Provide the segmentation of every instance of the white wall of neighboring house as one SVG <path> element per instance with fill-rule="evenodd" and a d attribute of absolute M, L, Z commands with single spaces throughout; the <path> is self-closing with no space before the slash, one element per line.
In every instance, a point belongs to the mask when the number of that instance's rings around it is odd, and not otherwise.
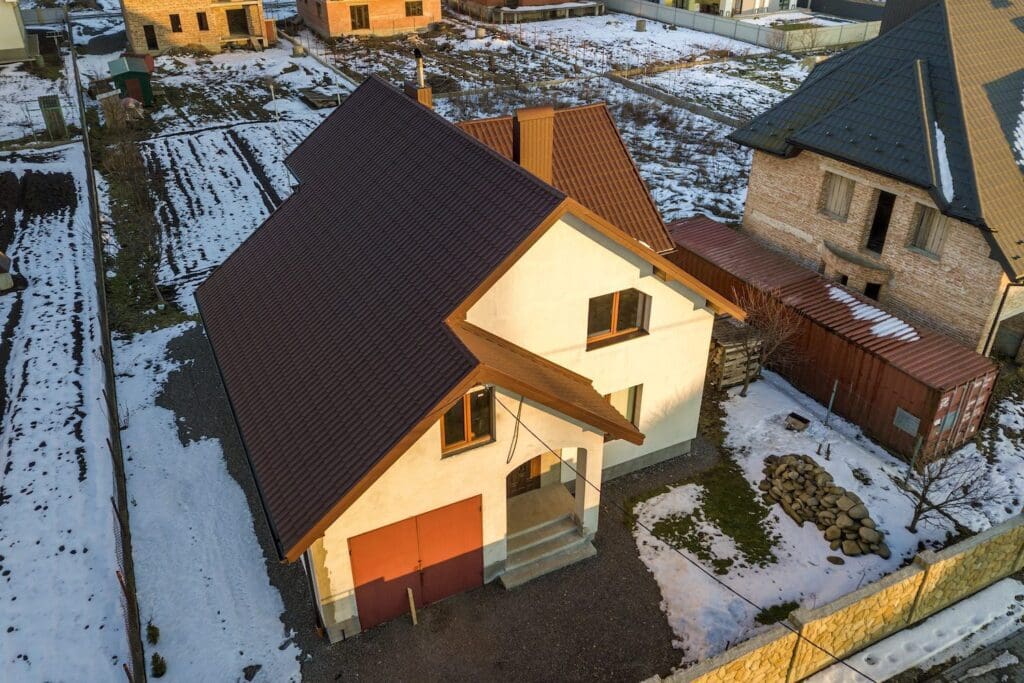
<path fill-rule="evenodd" d="M 653 455 L 660 459 L 687 452 L 695 435 L 713 319 L 702 298 L 677 283 L 668 283 L 655 276 L 651 265 L 572 216 L 553 225 L 469 310 L 467 321 L 594 380 L 595 389 L 602 395 L 639 384 L 644 384 L 639 428 L 646 436 L 643 447 L 616 440 L 605 444 L 603 433 L 542 405 L 526 400 L 520 418 L 544 443 L 522 428 L 510 460 L 510 446 L 516 421 L 498 402 L 516 411 L 520 396 L 495 386 L 495 441 L 442 458 L 440 424 L 436 423 L 345 511 L 311 548 L 309 553 L 322 615 L 332 640 L 360 631 L 347 539 L 480 494 L 482 509 L 484 581 L 494 580 L 502 571 L 507 554 L 506 476 L 516 467 L 553 448 L 569 466 L 550 454 L 542 459 L 542 484 L 574 480 L 577 449 L 587 449 L 588 472 L 643 466 Z M 632 287 L 652 296 L 649 335 L 586 352 L 589 298 Z"/>
<path fill-rule="evenodd" d="M 20 9 L 17 0 L 0 0 L 0 53 L 10 50 L 20 51 L 25 49 L 25 33 L 21 20 Z"/>
<path fill-rule="evenodd" d="M 605 446 L 604 467 L 613 476 L 628 470 L 631 460 L 642 466 L 661 455 L 677 455 L 687 451 L 696 432 L 714 316 L 701 297 L 677 283 L 666 283 L 654 275 L 652 265 L 571 216 L 551 227 L 468 312 L 467 321 L 591 379 L 597 392 L 605 395 L 642 383 L 639 430 L 646 435 L 644 444 L 638 447 L 622 441 L 612 441 Z M 586 351 L 588 304 L 590 298 L 633 287 L 651 296 L 650 335 Z"/>

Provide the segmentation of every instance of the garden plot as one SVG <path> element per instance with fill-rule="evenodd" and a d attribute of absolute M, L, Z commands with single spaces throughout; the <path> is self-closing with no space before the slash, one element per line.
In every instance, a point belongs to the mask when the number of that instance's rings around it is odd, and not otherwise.
<path fill-rule="evenodd" d="M 731 60 L 663 71 L 653 75 L 637 77 L 639 81 L 672 95 L 695 103 L 742 121 L 750 120 L 776 104 L 798 87 L 806 73 L 796 60 L 786 55 L 758 59 L 765 66 L 752 70 L 743 63 L 747 60 Z M 760 80 L 752 80 L 747 77 L 755 71 Z M 769 79 L 768 74 L 776 73 L 776 78 Z"/>
<path fill-rule="evenodd" d="M 597 17 L 584 17 L 520 24 L 513 27 L 503 27 L 516 40 L 539 51 L 547 52 L 574 63 L 579 63 L 594 71 L 621 70 L 663 64 L 687 62 L 725 55 L 735 56 L 762 53 L 766 50 L 741 41 L 648 20 L 646 32 L 635 31 L 636 17 L 623 14 L 610 13 Z"/>
<path fill-rule="evenodd" d="M 159 642 L 146 645 L 147 657 L 155 651 L 167 660 L 167 681 L 250 681 L 277 683 L 299 680 L 298 649 L 279 617 L 285 608 L 279 593 L 269 582 L 264 556 L 254 530 L 252 516 L 244 492 L 228 471 L 220 441 L 213 438 L 184 438 L 181 431 L 191 426 L 160 403 L 164 385 L 183 363 L 172 358 L 167 345 L 193 328 L 195 322 L 176 326 L 115 341 L 119 399 L 126 428 L 122 434 L 132 519 L 135 565 L 141 620 L 159 628 Z"/>
<path fill-rule="evenodd" d="M 157 218 L 160 229 L 161 260 L 157 281 L 179 305 L 188 312 L 196 311 L 192 295 L 196 286 L 248 236 L 290 192 L 291 179 L 282 159 L 321 121 L 319 114 L 269 123 L 257 123 L 152 139 L 142 145 L 156 200 Z"/>
<path fill-rule="evenodd" d="M 298 90 L 305 88 L 316 88 L 325 94 L 348 93 L 352 88 L 341 76 L 309 57 L 292 57 L 290 52 L 280 48 L 271 48 L 257 54 L 250 52 L 226 53 L 207 57 L 163 56 L 156 60 L 156 77 L 165 92 L 152 116 L 157 130 L 163 134 L 192 131 L 201 128 L 251 121 L 267 121 L 275 119 L 275 109 L 269 83 L 273 81 L 275 98 L 281 99 L 276 108 L 281 115 L 315 115 L 298 98 Z"/>
<path fill-rule="evenodd" d="M 77 105 L 74 92 L 66 75 L 71 68 L 69 55 L 62 53 L 60 64 L 37 67 L 28 63 L 0 65 L 0 142 L 27 138 L 46 139 L 46 129 L 37 99 L 45 95 L 57 95 L 63 115 L 68 126 L 78 125 L 79 121 Z"/>
<path fill-rule="evenodd" d="M 639 521 L 635 534 L 641 558 L 647 564 L 661 588 L 665 610 L 687 664 L 714 655 L 755 634 L 762 624 L 781 619 L 798 606 L 813 609 L 892 572 L 914 556 L 920 546 L 941 547 L 953 529 L 951 524 L 922 523 L 916 535 L 905 529 L 911 518 L 911 502 L 898 492 L 892 480 L 908 467 L 871 443 L 852 425 L 833 416 L 830 429 L 820 424 L 825 409 L 769 372 L 768 378 L 751 385 L 748 397 L 740 398 L 734 390 L 725 405 L 726 444 L 735 456 L 736 477 L 729 485 L 710 479 L 673 488 L 640 504 L 634 511 Z M 892 552 L 888 560 L 874 554 L 850 557 L 830 551 L 821 531 L 811 524 L 798 525 L 776 505 L 765 509 L 757 492 L 765 456 L 791 454 L 810 455 L 831 474 L 836 484 L 860 496 Z M 783 420 L 791 410 L 813 418 L 810 428 L 801 433 L 785 430 Z M 756 608 L 726 590 L 690 563 L 696 563 L 753 601 Z M 831 448 L 830 460 L 816 454 L 821 443 Z M 747 516 L 737 519 L 735 496 L 744 497 L 739 510 Z M 829 557 L 837 557 L 843 564 L 833 564 Z M 669 547 L 670 541 L 684 556 Z"/>
<path fill-rule="evenodd" d="M 607 103 L 627 146 L 665 219 L 669 221 L 702 213 L 720 220 L 733 221 L 741 218 L 751 157 L 750 151 L 725 139 L 730 129 L 725 125 L 634 92 L 623 86 L 601 77 L 591 77 L 542 89 L 462 96 L 435 100 L 435 109 L 447 118 L 459 120 L 508 115 L 518 108 L 543 104 L 566 107 L 603 101 Z"/>
<path fill-rule="evenodd" d="M 124 680 L 123 664 L 130 661 L 120 584 L 113 508 L 114 479 L 103 393 L 104 373 L 83 152 L 77 144 L 39 152 L 0 155 L 0 248 L 15 260 L 16 270 L 29 280 L 25 291 L 0 296 L 0 566 L 3 640 L 1 669 L 10 681 L 93 681 Z"/>

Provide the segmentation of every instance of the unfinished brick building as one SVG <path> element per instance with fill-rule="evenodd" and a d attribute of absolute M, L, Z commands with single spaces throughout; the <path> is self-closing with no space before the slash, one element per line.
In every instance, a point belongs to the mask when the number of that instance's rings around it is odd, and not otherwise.
<path fill-rule="evenodd" d="M 298 12 L 307 26 L 322 37 L 329 38 L 347 35 L 390 35 L 425 30 L 432 24 L 442 19 L 441 0 L 297 0 Z"/>
<path fill-rule="evenodd" d="M 1024 18 L 1021 4 L 998 6 L 983 0 L 939 0 L 889 23 L 880 38 L 822 62 L 794 94 L 731 135 L 732 140 L 755 149 L 742 230 L 872 298 L 902 317 L 933 327 L 982 352 L 996 351 L 1021 358 L 1024 331 L 1024 152 L 1014 149 L 1014 130 L 1024 118 L 1024 33 L 1017 27 Z"/>
<path fill-rule="evenodd" d="M 261 50 L 274 40 L 273 23 L 265 21 L 261 0 L 170 0 L 158 3 L 151 0 L 120 0 L 131 52 L 142 54 L 158 54 L 170 48 L 197 47 L 216 53 L 229 46 L 238 46 Z"/>

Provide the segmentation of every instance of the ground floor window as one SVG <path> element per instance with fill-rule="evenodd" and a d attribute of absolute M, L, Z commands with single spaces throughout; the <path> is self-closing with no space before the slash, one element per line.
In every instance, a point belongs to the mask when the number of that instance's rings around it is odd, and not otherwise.
<path fill-rule="evenodd" d="M 158 50 L 158 44 L 155 31 L 155 27 L 152 25 L 144 25 L 143 28 L 146 44 L 148 50 Z"/>
<path fill-rule="evenodd" d="M 636 385 L 631 387 L 606 395 L 606 399 L 628 420 L 635 426 L 639 428 L 640 405 L 642 393 L 643 385 Z"/>
<path fill-rule="evenodd" d="M 882 286 L 882 284 L 878 283 L 872 283 L 870 282 L 865 285 L 864 293 L 867 297 L 875 300 L 879 300 Z"/>

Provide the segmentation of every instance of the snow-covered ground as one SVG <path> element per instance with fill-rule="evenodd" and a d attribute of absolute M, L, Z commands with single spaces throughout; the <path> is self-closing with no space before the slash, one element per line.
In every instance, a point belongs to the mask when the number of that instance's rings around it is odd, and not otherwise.
<path fill-rule="evenodd" d="M 828 15 L 822 15 L 810 12 L 781 12 L 753 17 L 738 17 L 741 21 L 762 26 L 773 26 L 781 24 L 810 24 L 816 26 L 835 26 L 853 23 L 851 21 Z"/>
<path fill-rule="evenodd" d="M 0 174 L 56 174 L 47 180 L 35 176 L 36 189 L 14 216 L 0 216 L 15 228 L 13 240 L 6 250 L 30 284 L 24 292 L 0 296 L 0 552 L 0 627 L 5 628 L 0 643 L 0 678 L 12 681 L 123 681 L 122 664 L 130 661 L 118 571 L 112 502 L 114 482 L 103 388 L 104 378 L 83 151 L 77 143 L 40 152 L 0 154 Z"/>
<path fill-rule="evenodd" d="M 741 120 L 748 120 L 758 115 L 783 99 L 789 93 L 722 72 L 711 65 L 702 65 L 690 68 L 674 69 L 641 78 L 642 82 L 674 95 L 686 98 L 726 115 Z"/>
<path fill-rule="evenodd" d="M 954 658 L 961 659 L 1020 630 L 1024 619 L 1024 584 L 1014 579 L 1005 579 L 909 628 L 881 641 L 845 660 L 864 676 L 855 673 L 847 666 L 836 664 L 809 678 L 807 683 L 865 683 L 869 680 L 882 681 L 911 668 L 926 670 L 949 661 Z M 995 660 L 992 670 L 1018 663 L 1014 655 L 1003 655 Z M 968 676 L 981 675 L 987 671 L 967 671 Z"/>
<path fill-rule="evenodd" d="M 35 75 L 26 64 L 14 63 L 0 66 L 0 141 L 20 139 L 35 134 L 38 139 L 46 139 L 46 129 L 38 102 L 38 97 L 46 95 L 58 95 L 62 112 L 68 125 L 78 125 L 79 120 L 78 111 L 73 89 L 68 78 L 62 77 L 55 80 Z M 70 57 L 66 55 L 62 65 L 70 70 Z"/>
<path fill-rule="evenodd" d="M 182 364 L 168 357 L 167 344 L 196 324 L 189 323 L 116 341 L 114 349 L 118 380 L 118 394 L 127 428 L 122 432 L 131 515 L 138 596 L 142 623 L 151 622 L 161 630 L 157 645 L 146 645 L 147 656 L 156 651 L 168 661 L 167 681 L 243 681 L 243 668 L 258 665 L 260 669 L 253 680 L 280 683 L 299 680 L 299 649 L 279 618 L 284 609 L 280 593 L 270 583 L 245 494 L 228 472 L 219 440 L 204 438 L 183 443 L 175 413 L 156 404 L 163 384 Z"/>
<path fill-rule="evenodd" d="M 583 17 L 537 22 L 529 22 L 501 28 L 521 42 L 536 49 L 553 53 L 565 58 L 591 60 L 597 70 L 634 68 L 658 63 L 671 63 L 695 59 L 714 51 L 726 51 L 734 56 L 767 52 L 764 48 L 717 35 L 677 27 L 647 19 L 647 29 L 643 32 L 635 31 L 636 17 L 624 14 L 609 13 L 598 17 Z"/>
<path fill-rule="evenodd" d="M 641 558 L 649 567 L 662 590 L 665 610 L 687 663 L 712 656 L 758 632 L 755 616 L 760 611 L 731 594 L 693 566 L 691 561 L 714 573 L 716 563 L 733 562 L 721 579 L 764 609 L 792 601 L 807 609 L 822 605 L 894 571 L 917 552 L 920 544 L 934 548 L 943 545 L 952 527 L 947 521 L 922 523 L 915 535 L 906 530 L 912 511 L 911 502 L 899 492 L 891 479 L 902 476 L 908 466 L 872 443 L 854 425 L 833 416 L 828 429 L 821 424 L 826 409 L 770 372 L 766 379 L 754 383 L 744 399 L 733 390 L 726 407 L 727 446 L 731 449 L 744 476 L 754 490 L 763 478 L 763 462 L 766 455 L 809 454 L 833 476 L 836 484 L 856 493 L 863 500 L 893 554 L 887 561 L 876 555 L 841 557 L 843 565 L 832 564 L 826 559 L 833 555 L 819 530 L 810 523 L 800 527 L 777 506 L 771 507 L 766 522 L 766 534 L 775 539 L 772 551 L 778 561 L 758 563 L 748 561 L 732 539 L 698 513 L 696 523 L 706 545 L 704 559 L 685 549 L 686 559 L 649 531 L 660 521 L 679 514 L 691 517 L 700 507 L 704 490 L 696 483 L 674 488 L 639 505 L 636 538 Z M 1024 490 L 1024 454 L 1015 441 L 1002 434 L 996 438 L 992 480 L 1010 479 L 1016 490 Z M 960 519 L 978 530 L 1020 512 L 1020 505 L 995 499 L 983 509 Z M 782 420 L 792 411 L 812 417 L 812 425 L 803 433 L 785 430 Z M 1014 425 L 1024 425 L 1024 408 L 1009 401 L 996 408 Z M 820 444 L 832 447 L 830 460 L 816 454 Z"/>

